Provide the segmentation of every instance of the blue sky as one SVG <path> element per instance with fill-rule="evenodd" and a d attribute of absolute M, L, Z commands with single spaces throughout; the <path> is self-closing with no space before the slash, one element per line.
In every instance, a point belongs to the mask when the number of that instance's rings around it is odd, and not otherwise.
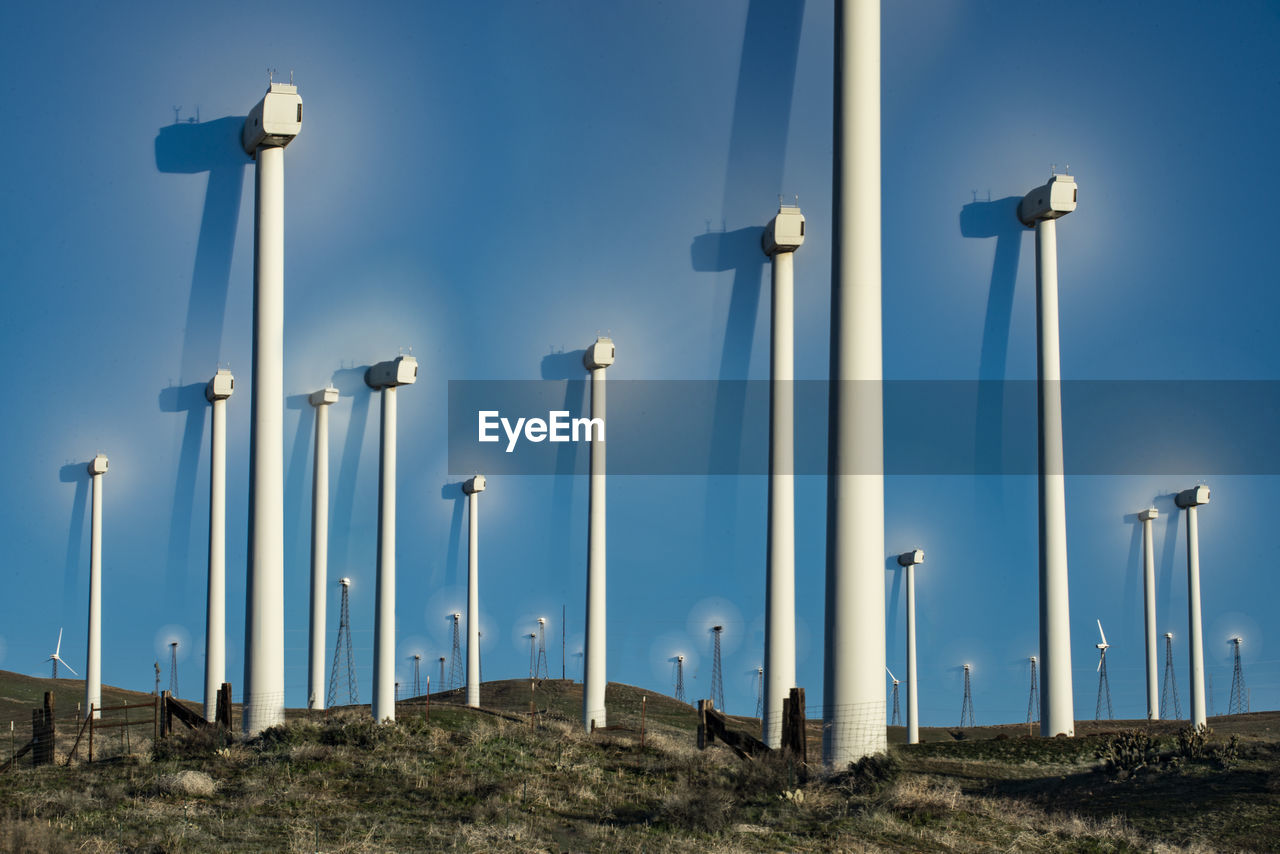
<path fill-rule="evenodd" d="M 307 107 L 303 133 L 286 153 L 286 632 L 288 705 L 305 704 L 311 412 L 298 398 L 332 379 L 347 392 L 332 413 L 331 577 L 349 574 L 359 682 L 370 685 L 378 416 L 354 369 L 413 347 L 421 380 L 400 396 L 398 579 L 399 656 L 449 654 L 447 614 L 463 601 L 466 519 L 446 459 L 448 380 L 541 379 L 547 354 L 581 348 L 606 331 L 617 341 L 616 379 L 767 379 L 768 269 L 747 238 L 775 212 L 778 193 L 800 197 L 809 236 L 796 258 L 797 378 L 827 376 L 831 201 L 831 3 L 704 2 L 384 4 L 357 12 L 346 4 L 278 4 L 194 10 L 156 3 L 130 7 L 8 5 L 0 13 L 0 70 L 12 129 L 0 142 L 10 172 L 0 186 L 0 264 L 10 308 L 0 315 L 0 356 L 15 369 L 0 440 L 9 451 L 0 502 L 6 594 L 0 602 L 0 667 L 39 675 L 62 625 L 64 658 L 79 670 L 84 658 L 88 539 L 82 463 L 101 450 L 112 459 L 105 491 L 104 682 L 146 690 L 170 632 L 186 632 L 180 679 L 191 697 L 202 680 L 209 418 L 198 389 L 222 362 L 240 379 L 228 409 L 228 678 L 241 690 L 247 487 L 253 200 L 253 169 L 236 147 L 236 123 L 263 94 L 268 66 L 294 75 Z M 1280 348 L 1265 319 L 1278 313 L 1268 200 L 1277 194 L 1278 12 L 1273 4 L 1040 4 L 886 3 L 883 33 L 884 336 L 887 379 L 1035 378 L 1033 237 L 1004 216 L 1008 204 L 1067 163 L 1080 184 L 1080 208 L 1059 225 L 1063 374 L 1070 380 L 1280 380 Z M 1076 717 L 1093 717 L 1097 618 L 1106 626 L 1116 714 L 1143 716 L 1140 556 L 1130 515 L 1155 500 L 1159 627 L 1186 638 L 1185 530 L 1167 495 L 1204 479 L 1214 492 L 1200 519 L 1206 652 L 1216 711 L 1225 711 L 1232 664 L 1226 638 L 1239 631 L 1254 709 L 1280 705 L 1280 654 L 1268 632 L 1280 585 L 1266 561 L 1273 476 L 1221 475 L 1194 462 L 1158 475 L 1068 478 L 1068 519 Z M 622 476 L 609 483 L 609 678 L 670 692 L 672 653 L 685 652 L 691 696 L 710 689 L 709 625 L 723 621 L 728 710 L 751 713 L 763 639 L 765 481 L 759 476 Z M 1037 632 L 1035 478 L 891 475 L 886 481 L 886 548 L 925 548 L 919 583 L 922 722 L 950 726 L 960 717 L 960 663 L 971 662 L 978 722 L 1021 721 Z M 586 483 L 580 478 L 493 476 L 483 497 L 481 599 L 486 679 L 527 674 L 527 633 L 538 615 L 550 618 L 552 672 L 559 673 L 560 606 L 567 606 L 571 674 L 584 620 Z M 820 709 L 825 483 L 811 475 L 797 478 L 799 681 Z M 890 667 L 903 667 L 901 579 L 886 572 Z M 1186 644 L 1175 649 L 1186 704 Z M 329 655 L 336 630 L 337 586 L 330 600 Z"/>

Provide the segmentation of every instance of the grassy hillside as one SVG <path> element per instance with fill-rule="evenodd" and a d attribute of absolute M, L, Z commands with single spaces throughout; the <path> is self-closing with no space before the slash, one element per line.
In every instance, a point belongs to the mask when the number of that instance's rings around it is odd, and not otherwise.
<path fill-rule="evenodd" d="M 1275 713 L 1214 720 L 1215 734 L 1205 742 L 1180 742 L 1175 723 L 1128 735 L 1122 722 L 1084 726 L 1077 739 L 1031 739 L 1022 727 L 927 731 L 927 744 L 898 747 L 843 774 L 809 774 L 782 755 L 744 762 L 722 747 L 696 751 L 693 708 L 667 697 L 624 685 L 609 685 L 610 730 L 589 735 L 579 731 L 581 686 L 566 682 L 515 680 L 484 685 L 482 712 L 455 705 L 456 694 L 433 695 L 429 722 L 423 704 L 403 703 L 395 726 L 375 726 L 364 707 L 321 713 L 290 711 L 288 723 L 251 740 L 204 733 L 182 733 L 157 745 L 134 743 L 130 754 L 90 765 L 22 767 L 0 776 L 0 850 L 83 851 L 808 851 L 945 850 L 1152 851 L 1275 850 L 1273 829 L 1280 825 L 1280 741 Z M 639 737 L 642 697 L 646 731 Z"/>

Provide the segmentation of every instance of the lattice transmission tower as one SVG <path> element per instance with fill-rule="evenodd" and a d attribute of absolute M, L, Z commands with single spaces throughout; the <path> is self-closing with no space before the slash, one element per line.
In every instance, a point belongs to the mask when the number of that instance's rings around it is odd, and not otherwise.
<path fill-rule="evenodd" d="M 964 677 L 964 694 L 962 706 L 962 713 L 959 726 L 962 728 L 966 726 L 973 727 L 975 723 L 971 692 L 970 672 L 971 668 L 969 664 L 963 665 Z"/>
<path fill-rule="evenodd" d="M 349 611 L 349 595 L 350 579 L 344 577 L 339 580 L 341 591 L 340 619 L 325 706 L 331 707 L 336 706 L 340 682 L 346 682 L 348 704 L 355 704 L 359 702 L 357 680 L 353 657 Z M 344 650 L 346 663 L 345 671 L 340 667 Z"/>
<path fill-rule="evenodd" d="M 721 649 L 721 637 L 723 626 L 717 625 L 712 628 L 713 638 L 713 664 L 711 688 L 711 698 L 717 710 L 725 711 L 723 685 Z"/>
<path fill-rule="evenodd" d="M 537 633 L 532 632 L 525 636 L 530 640 L 530 659 L 529 676 L 532 681 L 535 677 L 536 655 L 536 649 Z"/>
<path fill-rule="evenodd" d="M 1038 723 L 1040 716 L 1040 699 L 1037 674 L 1037 657 L 1032 655 L 1029 659 L 1030 665 L 1030 686 L 1026 721 L 1029 725 L 1034 722 Z"/>
<path fill-rule="evenodd" d="M 438 690 L 442 691 L 447 689 L 445 678 L 445 668 L 446 656 L 439 656 L 439 662 L 440 672 L 438 684 Z"/>
<path fill-rule="evenodd" d="M 1228 714 L 1237 714 L 1248 713 L 1250 709 L 1249 697 L 1244 678 L 1240 654 L 1241 638 L 1237 636 L 1231 639 L 1233 646 L 1234 666 L 1231 690 L 1229 701 Z"/>
<path fill-rule="evenodd" d="M 179 697 L 177 662 L 177 650 L 179 645 L 177 641 L 172 641 L 169 645 L 171 650 L 170 671 L 170 695 L 175 698 Z"/>
<path fill-rule="evenodd" d="M 452 647 L 449 680 L 449 689 L 455 689 L 461 687 L 462 683 L 463 665 L 461 653 L 460 634 L 460 613 L 454 612 L 447 617 L 452 620 Z"/>
<path fill-rule="evenodd" d="M 685 655 L 677 655 L 675 658 L 675 698 L 679 701 L 686 702 L 683 667 L 685 659 Z"/>
<path fill-rule="evenodd" d="M 420 668 L 421 654 L 415 653 L 412 657 L 414 662 L 413 677 L 413 691 L 412 696 L 417 697 L 421 695 L 420 684 Z"/>
<path fill-rule="evenodd" d="M 756 691 L 756 707 L 755 716 L 758 718 L 762 716 L 763 708 L 763 667 L 758 666 L 755 671 Z"/>
<path fill-rule="evenodd" d="M 1172 647 L 1173 633 L 1164 633 L 1166 651 L 1162 690 L 1160 706 L 1162 719 L 1167 720 L 1172 719 L 1177 720 L 1182 718 L 1182 712 L 1176 682 L 1176 673 L 1173 658 Z M 1170 700 L 1172 703 L 1174 713 L 1171 719 L 1169 715 Z"/>

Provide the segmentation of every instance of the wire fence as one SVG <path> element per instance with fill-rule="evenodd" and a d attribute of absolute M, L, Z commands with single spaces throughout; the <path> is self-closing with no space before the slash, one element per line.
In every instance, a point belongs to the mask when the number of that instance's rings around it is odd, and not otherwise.
<path fill-rule="evenodd" d="M 887 748 L 886 700 L 881 699 L 860 703 L 840 705 L 823 706 L 823 762 L 834 768 L 840 768 L 869 754 L 884 752 Z"/>

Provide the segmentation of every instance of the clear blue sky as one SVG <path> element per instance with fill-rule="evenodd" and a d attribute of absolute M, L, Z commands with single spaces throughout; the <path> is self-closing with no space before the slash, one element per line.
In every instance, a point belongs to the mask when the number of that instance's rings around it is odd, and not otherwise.
<path fill-rule="evenodd" d="M 240 379 L 229 407 L 228 678 L 242 690 L 253 224 L 253 169 L 235 146 L 237 121 L 263 94 L 267 67 L 293 72 L 306 106 L 305 129 L 286 154 L 286 677 L 289 706 L 305 705 L 311 413 L 298 399 L 340 373 L 414 348 L 421 380 L 400 396 L 398 630 L 404 677 L 415 649 L 429 662 L 450 651 L 446 616 L 465 594 L 465 517 L 445 461 L 448 380 L 541 378 L 546 354 L 581 348 L 607 330 L 618 344 L 614 379 L 766 379 L 768 370 L 768 267 L 736 231 L 763 226 L 781 193 L 798 196 L 810 225 L 796 261 L 797 377 L 826 378 L 830 279 L 832 3 L 702 2 L 383 4 L 359 11 L 340 3 L 207 7 L 8 4 L 0 14 L 0 76 L 9 129 L 0 141 L 0 269 L 8 302 L 0 317 L 0 357 L 12 367 L 0 442 L 8 450 L 0 506 L 5 594 L 0 600 L 0 668 L 41 675 L 61 626 L 65 659 L 83 673 L 89 552 L 83 462 L 100 450 L 112 460 L 105 491 L 104 682 L 147 691 L 169 632 L 185 633 L 180 682 L 193 698 L 202 684 L 208 488 L 208 408 L 193 387 L 227 363 Z M 1034 378 L 1034 243 L 1000 208 L 1067 163 L 1080 183 L 1080 209 L 1059 224 L 1063 374 L 1070 379 L 1280 379 L 1271 199 L 1276 198 L 1280 13 L 1269 3 L 1053 4 L 885 3 L 883 49 L 885 375 L 893 379 Z M 1201 479 L 1214 489 L 1200 520 L 1206 650 L 1216 711 L 1225 711 L 1231 671 L 1227 636 L 1240 632 L 1254 709 L 1280 707 L 1280 646 L 1268 632 L 1280 598 L 1270 526 L 1276 477 L 1218 474 L 1191 461 L 1164 474 L 1067 480 L 1076 717 L 1094 716 L 1097 618 L 1107 627 L 1116 714 L 1144 715 L 1140 561 L 1131 513 Z M 609 678 L 670 692 L 672 653 L 686 653 L 690 696 L 710 689 L 709 624 L 723 621 L 728 710 L 750 714 L 763 641 L 765 489 L 762 477 L 615 477 L 609 487 Z M 1026 659 L 1037 647 L 1035 478 L 950 476 L 888 477 L 886 548 L 927 550 L 919 588 L 922 722 L 949 726 L 960 718 L 960 663 L 971 661 L 978 722 L 1021 721 L 1026 709 Z M 586 491 L 584 479 L 492 476 L 484 500 L 481 572 L 485 678 L 527 674 L 527 633 L 538 615 L 550 618 L 552 671 L 558 676 L 561 603 L 567 606 L 571 674 L 583 627 Z M 361 696 L 370 690 L 378 407 L 348 394 L 332 411 L 333 514 L 330 577 L 349 574 Z M 825 483 L 798 478 L 799 681 L 820 709 Z M 1159 623 L 1186 641 L 1185 532 L 1167 496 L 1156 528 Z M 890 667 L 904 667 L 901 579 L 886 572 Z M 709 262 L 696 245 L 709 229 L 725 235 Z M 1186 643 L 1175 650 L 1186 705 Z M 328 644 L 331 656 L 338 611 L 334 586 Z"/>

